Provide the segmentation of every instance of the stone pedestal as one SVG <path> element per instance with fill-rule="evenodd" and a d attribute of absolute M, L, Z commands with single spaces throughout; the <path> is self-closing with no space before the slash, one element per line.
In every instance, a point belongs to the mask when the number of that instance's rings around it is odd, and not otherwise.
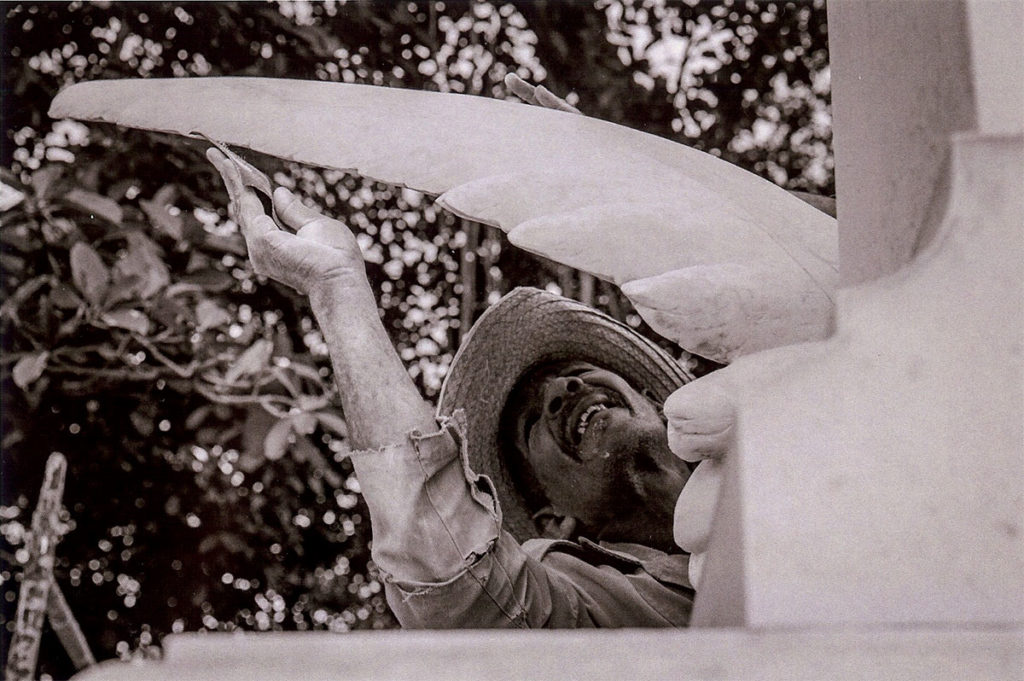
<path fill-rule="evenodd" d="M 819 681 L 897 679 L 901 681 L 1017 680 L 1024 661 L 1018 635 L 1008 632 L 952 632 L 943 630 L 756 632 L 737 630 L 626 630 L 540 632 L 369 632 L 338 635 L 324 632 L 241 634 L 183 634 L 166 637 L 164 660 L 135 664 L 110 661 L 76 675 L 76 681 L 260 681 L 283 679 L 307 681 L 494 681 L 527 679 L 665 681 Z"/>
<path fill-rule="evenodd" d="M 828 341 L 752 355 L 729 368 L 742 373 L 744 361 L 773 367 L 771 372 L 737 398 L 739 417 L 735 450 L 727 459 L 728 472 L 697 609 L 697 623 L 784 627 L 817 623 L 1010 625 L 1024 623 L 1024 387 L 1024 229 L 1024 140 L 1020 137 L 966 137 L 957 138 L 953 160 L 953 187 L 946 217 L 931 244 L 911 265 L 893 275 L 840 292 L 835 335 Z"/>
<path fill-rule="evenodd" d="M 937 623 L 953 626 L 1006 626 L 1019 634 L 1024 618 L 1024 269 L 1024 93 L 1024 6 L 1014 0 L 948 0 L 926 3 L 867 2 L 835 2 L 828 7 L 834 95 L 841 280 L 833 338 L 826 342 L 792 346 L 745 357 L 727 369 L 738 415 L 735 444 L 727 461 L 695 615 L 697 624 L 765 626 Z"/>

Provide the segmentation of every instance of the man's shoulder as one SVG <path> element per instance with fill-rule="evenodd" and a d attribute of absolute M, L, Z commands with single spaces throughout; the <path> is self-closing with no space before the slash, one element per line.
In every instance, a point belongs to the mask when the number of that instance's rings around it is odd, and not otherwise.
<path fill-rule="evenodd" d="M 669 553 L 640 544 L 625 543 L 595 542 L 581 537 L 579 541 L 556 539 L 535 538 L 522 543 L 523 550 L 533 558 L 541 562 L 562 562 L 557 557 L 570 556 L 592 566 L 608 566 L 627 574 L 642 570 L 660 582 L 687 589 L 693 589 L 688 577 L 689 555 L 685 553 Z"/>

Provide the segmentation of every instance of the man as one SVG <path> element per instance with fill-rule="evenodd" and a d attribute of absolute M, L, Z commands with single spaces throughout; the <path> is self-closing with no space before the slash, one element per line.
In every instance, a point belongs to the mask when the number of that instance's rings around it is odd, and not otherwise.
<path fill-rule="evenodd" d="M 687 556 L 671 546 L 672 512 L 690 469 L 668 450 L 659 404 L 690 377 L 665 353 L 626 327 L 583 306 L 532 288 L 516 290 L 484 314 L 462 345 L 442 391 L 437 417 L 410 380 L 380 321 L 355 237 L 345 226 L 306 207 L 282 187 L 273 192 L 274 210 L 285 231 L 266 213 L 254 191 L 246 187 L 236 165 L 216 149 L 207 154 L 224 179 L 256 270 L 307 294 L 328 345 L 354 447 L 353 462 L 371 514 L 374 559 L 384 573 L 388 602 L 404 627 L 495 627 L 686 626 L 694 593 L 687 577 Z M 576 536 L 575 527 L 601 542 L 539 537 L 534 518 L 560 538 Z"/>
<path fill-rule="evenodd" d="M 446 415 L 463 408 L 467 415 L 470 466 L 494 479 L 507 530 L 523 541 L 538 534 L 565 539 L 577 534 L 600 540 L 637 542 L 666 551 L 675 550 L 671 534 L 673 505 L 690 471 L 668 450 L 660 405 L 669 394 L 692 378 L 650 341 L 588 307 L 536 289 L 517 289 L 489 309 L 478 321 L 465 340 L 448 375 L 439 400 L 439 412 Z"/>

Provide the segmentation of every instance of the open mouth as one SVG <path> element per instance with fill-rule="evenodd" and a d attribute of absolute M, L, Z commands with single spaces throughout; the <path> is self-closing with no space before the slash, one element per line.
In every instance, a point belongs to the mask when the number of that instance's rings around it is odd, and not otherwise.
<path fill-rule="evenodd" d="M 561 430 L 564 445 L 563 449 L 573 457 L 579 459 L 579 448 L 588 429 L 599 414 L 604 411 L 614 408 L 627 406 L 623 399 L 616 393 L 595 389 L 583 390 L 576 404 L 569 406 L 563 410 L 564 415 Z"/>

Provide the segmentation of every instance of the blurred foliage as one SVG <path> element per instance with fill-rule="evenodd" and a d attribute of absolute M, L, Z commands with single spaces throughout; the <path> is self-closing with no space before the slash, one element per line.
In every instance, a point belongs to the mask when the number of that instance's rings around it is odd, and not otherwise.
<path fill-rule="evenodd" d="M 99 659 L 149 654 L 164 634 L 181 630 L 382 628 L 394 626 L 368 553 L 368 516 L 346 456 L 347 441 L 322 340 L 304 302 L 293 292 L 253 274 L 235 226 L 226 216 L 226 195 L 202 155 L 204 145 L 177 137 L 46 118 L 52 95 L 70 82 L 109 77 L 255 75 L 330 80 L 506 97 L 502 79 L 511 70 L 560 94 L 589 114 L 682 141 L 741 165 L 789 188 L 832 193 L 827 37 L 823 4 L 601 0 L 592 4 L 524 0 L 517 2 L 295 3 L 6 3 L 3 7 L 2 285 L 3 447 L 2 551 L 3 641 L 9 640 L 25 534 L 47 453 L 60 450 L 70 459 L 66 501 L 68 530 L 58 549 L 57 578 Z M 539 285 L 581 297 L 638 327 L 642 324 L 615 289 L 509 249 L 499 233 L 440 213 L 426 196 L 343 175 L 256 157 L 274 177 L 348 223 L 358 235 L 386 324 L 411 374 L 428 397 L 435 396 L 461 331 L 481 309 L 515 284 Z M 51 633 L 44 640 L 39 671 L 60 677 L 72 672 Z"/>

